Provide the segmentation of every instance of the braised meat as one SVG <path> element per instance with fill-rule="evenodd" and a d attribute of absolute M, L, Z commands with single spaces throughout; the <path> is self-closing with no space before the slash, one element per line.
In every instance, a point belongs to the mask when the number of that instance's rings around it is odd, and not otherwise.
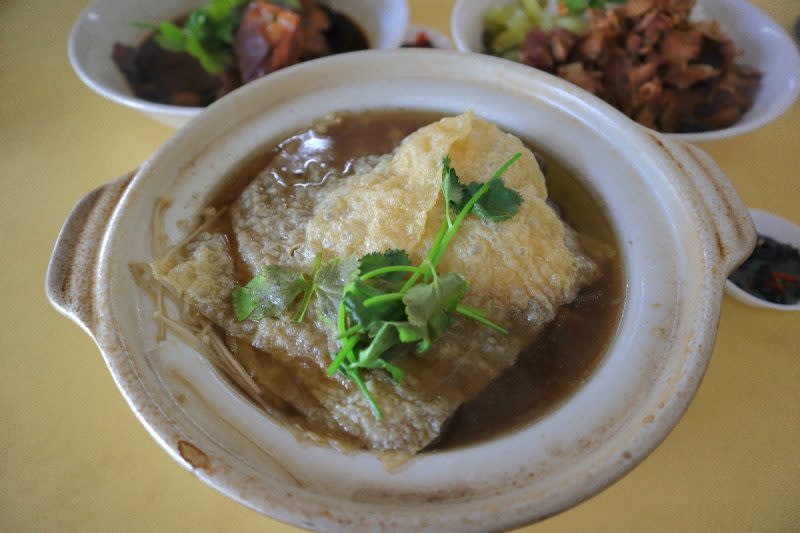
<path fill-rule="evenodd" d="M 736 64 L 738 52 L 733 42 L 722 31 L 716 21 L 691 22 L 689 16 L 694 4 L 694 0 L 631 0 L 621 7 L 592 11 L 592 18 L 586 31 L 577 36 L 559 28 L 547 31 L 535 27 L 528 33 L 520 52 L 520 60 L 533 67 L 553 73 L 600 97 L 643 125 L 665 132 L 696 132 L 724 128 L 735 124 L 751 106 L 761 77 L 759 71 Z"/>

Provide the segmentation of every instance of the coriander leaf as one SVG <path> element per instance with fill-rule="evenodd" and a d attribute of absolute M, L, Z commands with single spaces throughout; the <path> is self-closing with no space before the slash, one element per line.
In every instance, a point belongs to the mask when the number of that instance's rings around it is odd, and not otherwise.
<path fill-rule="evenodd" d="M 446 205 L 451 206 L 458 210 L 456 206 L 465 204 L 464 196 L 465 192 L 465 188 L 461 182 L 454 168 L 451 167 L 451 161 L 449 156 L 444 156 L 442 163 L 442 190 Z M 449 209 L 447 212 L 448 222 L 450 221 L 449 216 Z"/>
<path fill-rule="evenodd" d="M 359 279 L 350 284 L 345 291 L 344 298 L 345 307 L 355 322 L 367 329 L 371 329 L 374 324 L 389 321 L 401 321 L 405 319 L 404 306 L 401 300 L 389 301 L 366 307 L 363 302 L 370 298 L 386 294 L 384 290 Z"/>
<path fill-rule="evenodd" d="M 358 274 L 358 259 L 354 257 L 347 257 L 342 259 L 336 258 L 322 265 L 314 277 L 312 284 L 312 289 L 316 296 L 314 304 L 317 316 L 335 330 L 337 323 L 339 303 L 342 298 L 345 286 L 355 280 Z"/>
<path fill-rule="evenodd" d="M 370 329 L 369 336 L 373 339 L 368 346 L 360 350 L 357 365 L 364 368 L 375 368 L 374 364 L 380 365 L 381 358 L 389 349 L 402 344 L 407 344 L 423 340 L 426 335 L 426 329 L 415 326 L 406 321 L 402 322 L 383 322 L 373 323 Z"/>
<path fill-rule="evenodd" d="M 399 337 L 401 343 L 411 343 L 422 339 L 425 333 L 424 329 L 413 325 L 407 321 L 395 321 L 393 322 L 374 322 L 368 330 L 369 337 L 375 337 L 379 331 L 385 324 L 389 324 L 397 330 Z"/>
<path fill-rule="evenodd" d="M 396 328 L 401 342 L 404 343 L 410 343 L 422 340 L 425 336 L 425 332 L 424 329 L 413 325 L 409 322 L 392 322 L 392 326 Z"/>
<path fill-rule="evenodd" d="M 411 262 L 405 250 L 394 249 L 381 252 L 376 252 L 365 255 L 360 259 L 359 273 L 363 275 L 378 269 L 393 266 L 410 266 Z M 404 280 L 402 279 L 408 274 L 404 272 L 391 272 L 377 277 L 380 279 L 396 282 Z"/>
<path fill-rule="evenodd" d="M 442 224 L 436 237 L 428 252 L 426 262 L 435 269 L 464 220 L 474 208 L 476 203 L 482 200 L 492 185 L 492 180 L 500 179 L 505 172 L 521 157 L 522 153 L 516 153 L 496 171 L 490 180 L 483 184 L 466 200 L 453 221 L 449 217 L 450 213 L 446 213 L 446 219 Z M 416 282 L 419 277 L 418 273 L 411 276 L 402 289 L 407 289 Z M 511 211 L 516 212 L 515 208 L 507 211 L 501 215 L 505 216 Z"/>
<path fill-rule="evenodd" d="M 489 188 L 487 192 L 473 207 L 472 212 L 484 220 L 490 220 L 496 222 L 504 221 L 509 219 L 516 215 L 523 200 L 520 194 L 514 190 L 506 187 L 501 178 L 493 178 L 490 182 Z M 473 182 L 466 186 L 468 198 L 476 194 L 483 184 L 477 182 Z"/>
<path fill-rule="evenodd" d="M 232 302 L 236 318 L 240 321 L 250 318 L 258 320 L 266 316 L 277 318 L 284 314 L 299 294 L 308 288 L 308 283 L 300 272 L 290 268 L 272 265 L 266 267 L 244 287 L 236 287 L 232 292 Z"/>
<path fill-rule="evenodd" d="M 232 19 L 231 15 L 233 14 L 235 9 L 244 4 L 248 3 L 251 0 L 210 0 L 203 9 L 208 16 L 215 22 L 223 22 Z"/>
<path fill-rule="evenodd" d="M 459 273 L 451 272 L 443 276 L 435 278 L 430 284 L 419 284 L 410 288 L 403 298 L 409 323 L 421 329 L 425 332 L 418 347 L 418 351 L 426 351 L 434 341 L 440 337 L 453 322 L 450 313 L 454 311 L 468 290 L 468 283 Z"/>
<path fill-rule="evenodd" d="M 171 22 L 163 22 L 158 26 L 159 32 L 155 37 L 155 40 L 158 45 L 167 50 L 174 51 L 185 51 L 185 46 L 186 38 L 181 29 Z"/>
<path fill-rule="evenodd" d="M 372 365 L 388 350 L 400 343 L 400 339 L 397 329 L 390 323 L 384 322 L 377 330 L 369 345 L 358 351 L 358 360 L 357 365 L 366 368 L 372 368 Z"/>
<path fill-rule="evenodd" d="M 516 214 L 523 199 L 519 193 L 505 186 L 502 180 L 498 175 L 489 179 L 489 187 L 487 191 L 474 205 L 471 212 L 482 219 L 498 222 L 510 219 Z M 462 184 L 455 170 L 451 166 L 450 160 L 447 156 L 442 160 L 443 174 L 442 192 L 448 205 L 458 212 L 465 208 L 467 204 L 478 192 L 485 183 L 473 182 L 467 185 Z"/>
<path fill-rule="evenodd" d="M 158 25 L 158 31 L 154 37 L 155 41 L 164 49 L 177 52 L 184 52 L 196 58 L 207 72 L 218 75 L 234 62 L 233 47 L 236 31 L 240 23 L 241 14 L 239 8 L 249 0 L 210 0 L 206 5 L 190 12 L 184 25 L 180 27 L 169 21 L 164 21 Z"/>

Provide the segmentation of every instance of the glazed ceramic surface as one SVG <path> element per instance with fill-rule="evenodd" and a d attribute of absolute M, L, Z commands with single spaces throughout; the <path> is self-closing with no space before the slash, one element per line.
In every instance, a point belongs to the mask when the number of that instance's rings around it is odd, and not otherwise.
<path fill-rule="evenodd" d="M 203 108 L 177 106 L 156 103 L 134 97 L 124 77 L 111 59 L 113 44 L 119 42 L 130 45 L 139 44 L 151 31 L 135 26 L 131 22 L 141 21 L 150 22 L 174 19 L 205 3 L 203 0 L 138 0 L 134 2 L 123 0 L 95 0 L 80 16 L 73 27 L 70 37 L 68 53 L 74 70 L 84 83 L 100 95 L 115 102 L 140 111 L 169 126 L 180 127 L 199 114 Z M 408 23 L 408 8 L 405 0 L 325 0 L 325 4 L 347 15 L 357 22 L 366 34 L 373 48 L 393 48 L 401 45 Z"/>
<path fill-rule="evenodd" d="M 740 62 L 762 71 L 763 77 L 752 108 L 734 126 L 708 132 L 673 134 L 665 134 L 669 138 L 689 142 L 705 142 L 740 135 L 764 126 L 784 113 L 794 101 L 800 91 L 800 53 L 795 42 L 782 27 L 757 7 L 744 0 L 698 0 L 697 18 L 718 20 L 741 52 Z M 493 5 L 506 4 L 519 0 L 457 0 L 451 16 L 451 32 L 457 49 L 467 52 L 479 52 L 483 51 L 482 36 L 482 18 L 487 8 Z"/>
<path fill-rule="evenodd" d="M 436 50 L 366 51 L 327 58 L 273 74 L 216 103 L 161 148 L 132 179 L 125 177 L 87 196 L 70 216 L 59 238 L 48 273 L 48 295 L 56 307 L 83 326 L 97 342 L 120 389 L 146 428 L 175 459 L 211 486 L 258 511 L 304 527 L 321 530 L 448 531 L 496 530 L 538 520 L 575 504 L 603 489 L 645 458 L 679 420 L 695 392 L 711 355 L 725 278 L 752 250 L 756 236 L 748 213 L 714 162 L 701 150 L 644 130 L 598 99 L 552 76 L 498 58 Z M 514 432 L 469 447 L 420 455 L 394 473 L 369 453 L 341 454 L 331 449 L 301 443 L 242 396 L 199 355 L 177 339 L 156 344 L 152 303 L 132 279 L 128 262 L 151 259 L 150 221 L 157 197 L 168 196 L 175 201 L 166 213 L 167 230 L 174 243 L 182 235 L 178 222 L 192 217 L 239 162 L 332 111 L 389 108 L 424 109 L 456 114 L 471 109 L 564 163 L 604 205 L 620 241 L 627 285 L 625 310 L 609 352 L 591 378 L 565 403 L 545 417 Z"/>

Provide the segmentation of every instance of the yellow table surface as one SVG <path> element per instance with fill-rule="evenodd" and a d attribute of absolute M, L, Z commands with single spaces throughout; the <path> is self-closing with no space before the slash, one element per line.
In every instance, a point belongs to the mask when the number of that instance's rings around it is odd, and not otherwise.
<path fill-rule="evenodd" d="M 89 190 L 137 166 L 171 135 L 173 131 L 93 93 L 73 75 L 66 53 L 68 32 L 86 1 L 1 0 L 0 11 L 0 249 L 5 250 L 1 264 L 0 316 L 5 332 L 0 337 L 0 374 L 5 380 L 0 386 L 0 531 L 298 531 L 245 508 L 204 485 L 166 455 L 135 418 L 115 386 L 94 343 L 76 325 L 56 313 L 43 296 L 45 270 L 56 235 L 74 204 Z M 630 474 L 595 498 L 529 529 L 537 531 L 800 531 L 800 314 L 758 310 L 725 298 L 714 355 L 704 381 L 685 417 L 659 448 Z M 703 145 L 730 177 L 748 206 L 764 208 L 800 223 L 800 104 L 796 104 L 781 119 L 752 134 Z M 448 28 L 450 1 L 411 0 L 413 22 Z M 757 3 L 788 29 L 800 12 L 799 0 L 761 0 Z"/>

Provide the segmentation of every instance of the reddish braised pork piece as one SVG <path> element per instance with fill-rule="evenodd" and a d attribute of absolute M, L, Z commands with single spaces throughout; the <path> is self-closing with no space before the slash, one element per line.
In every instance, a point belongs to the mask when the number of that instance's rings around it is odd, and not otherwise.
<path fill-rule="evenodd" d="M 724 128 L 735 124 L 751 106 L 761 78 L 759 71 L 736 64 L 738 53 L 734 44 L 721 30 L 717 21 L 689 22 L 689 16 L 695 2 L 691 0 L 632 0 L 615 9 L 593 11 L 590 26 L 578 37 L 559 28 L 549 31 L 534 29 L 528 34 L 520 53 L 520 60 L 533 67 L 553 73 L 602 98 L 643 125 L 665 132 L 695 132 Z"/>
<path fill-rule="evenodd" d="M 331 51 L 326 35 L 332 23 L 327 12 L 311 0 L 303 0 L 301 13 L 276 4 L 258 0 L 250 3 L 246 8 L 236 35 L 235 50 L 242 81 L 246 83 L 280 69 L 308 59 L 329 55 Z"/>
<path fill-rule="evenodd" d="M 281 68 L 299 62 L 299 39 L 300 16 L 292 10 L 262 1 L 249 3 L 244 13 L 235 41 L 235 50 L 242 79 L 245 83 Z"/>

